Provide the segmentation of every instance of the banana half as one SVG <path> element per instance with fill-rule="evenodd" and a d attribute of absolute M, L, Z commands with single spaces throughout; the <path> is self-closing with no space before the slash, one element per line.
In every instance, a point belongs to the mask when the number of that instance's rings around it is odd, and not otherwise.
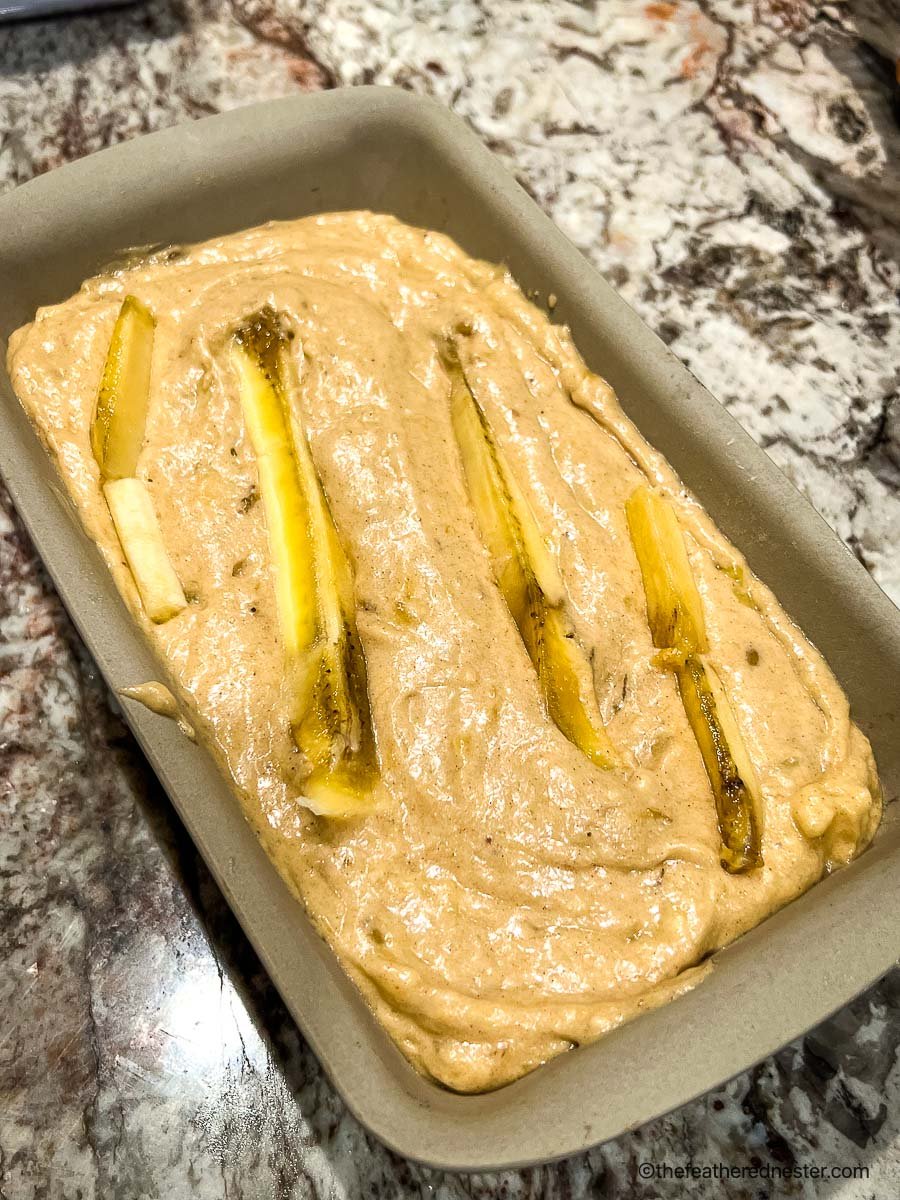
<path fill-rule="evenodd" d="M 165 623 L 187 607 L 184 592 L 167 553 L 151 497 L 144 482 L 136 477 L 137 464 L 144 440 L 150 401 L 151 365 L 156 322 L 150 310 L 132 295 L 126 296 L 116 320 L 101 379 L 90 430 L 91 445 L 100 473 L 104 495 L 125 558 L 147 615 L 155 623 Z"/>
<path fill-rule="evenodd" d="M 373 789 L 380 773 L 369 704 L 365 659 L 356 626 L 353 578 L 291 397 L 290 336 L 273 310 L 266 307 L 248 318 L 229 339 L 228 356 L 237 380 L 243 416 L 256 460 L 270 552 L 279 626 L 285 650 L 287 676 L 291 695 L 291 731 L 311 770 L 304 783 L 304 799 L 313 812 L 332 817 L 349 817 L 366 811 L 373 802 Z"/>
<path fill-rule="evenodd" d="M 567 598 L 562 578 L 541 534 L 530 507 L 493 436 L 485 414 L 471 390 L 453 342 L 448 342 L 443 351 L 444 366 L 450 380 L 452 425 L 462 461 L 467 488 L 492 565 L 494 575 L 533 664 L 549 716 L 564 735 L 600 768 L 613 768 L 619 761 L 601 719 L 594 691 L 590 664 L 566 613 Z"/>
<path fill-rule="evenodd" d="M 722 866 L 731 873 L 742 873 L 762 865 L 761 844 L 762 814 L 758 782 L 738 724 L 718 674 L 705 658 L 708 643 L 703 610 L 675 510 L 663 496 L 644 485 L 635 490 L 625 504 L 628 527 L 641 572 L 650 629 L 660 663 L 675 671 L 684 709 L 700 751 L 715 799 L 720 837 Z"/>

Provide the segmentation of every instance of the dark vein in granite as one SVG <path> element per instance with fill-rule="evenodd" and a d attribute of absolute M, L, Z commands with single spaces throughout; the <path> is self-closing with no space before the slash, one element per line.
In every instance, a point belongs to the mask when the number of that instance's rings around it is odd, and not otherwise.
<path fill-rule="evenodd" d="M 254 37 L 288 52 L 292 60 L 291 71 L 298 83 L 305 89 L 319 89 L 335 87 L 337 81 L 334 73 L 313 55 L 308 42 L 308 30 L 299 24 L 281 19 L 273 0 L 229 0 L 236 20 L 250 31 Z"/>

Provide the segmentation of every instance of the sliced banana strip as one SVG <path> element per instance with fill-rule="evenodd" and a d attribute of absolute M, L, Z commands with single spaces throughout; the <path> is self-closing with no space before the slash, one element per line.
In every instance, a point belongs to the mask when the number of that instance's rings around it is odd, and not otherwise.
<path fill-rule="evenodd" d="M 352 571 L 342 547 L 300 423 L 291 401 L 290 337 L 271 307 L 253 314 L 232 334 L 227 351 L 237 379 L 243 415 L 256 459 L 272 564 L 279 626 L 284 644 L 291 699 L 291 730 L 311 769 L 304 785 L 304 800 L 314 812 L 332 817 L 349 817 L 365 811 L 373 804 L 373 790 L 380 774 L 369 704 L 365 660 L 356 625 Z"/>
<path fill-rule="evenodd" d="M 712 666 L 703 659 L 708 647 L 703 610 L 675 510 L 664 496 L 643 485 L 634 491 L 626 503 L 626 518 L 642 577 L 653 644 L 660 650 L 659 661 L 676 672 L 680 695 L 703 760 L 715 800 L 720 835 L 722 865 L 731 873 L 743 873 L 761 865 L 761 808 L 757 778 L 723 686 Z"/>
<path fill-rule="evenodd" d="M 134 477 L 143 443 L 150 400 L 150 373 L 156 321 L 150 310 L 130 294 L 124 300 L 116 321 L 103 371 L 90 430 L 91 446 L 101 474 L 103 491 L 119 541 L 147 615 L 155 623 L 166 622 L 186 608 L 187 601 L 164 544 L 152 500 L 144 482 Z"/>
<path fill-rule="evenodd" d="M 534 666 L 549 715 L 560 731 L 595 764 L 606 769 L 616 766 L 618 759 L 599 713 L 588 659 L 566 613 L 567 598 L 564 584 L 527 501 L 494 438 L 483 411 L 468 384 L 453 342 L 444 349 L 444 364 L 451 383 L 451 418 L 468 489 L 484 542 L 490 554 L 494 575 Z"/>

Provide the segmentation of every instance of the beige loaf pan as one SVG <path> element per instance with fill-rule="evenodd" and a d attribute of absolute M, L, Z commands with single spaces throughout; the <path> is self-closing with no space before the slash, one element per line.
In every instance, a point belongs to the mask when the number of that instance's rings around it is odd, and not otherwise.
<path fill-rule="evenodd" d="M 833 534 L 767 458 L 568 242 L 462 123 L 432 103 L 391 89 L 362 88 L 292 99 L 233 112 L 138 139 L 43 176 L 0 198 L 0 337 L 29 320 L 38 306 L 62 300 L 130 246 L 194 242 L 266 221 L 332 210 L 370 208 L 449 233 L 473 256 L 506 263 L 522 287 L 560 297 L 555 316 L 570 325 L 583 357 L 610 381 L 630 414 L 826 657 L 850 698 L 856 720 L 873 744 L 889 801 L 900 785 L 900 614 Z M 371 1131 L 401 1154 L 453 1170 L 478 1170 L 548 1160 L 584 1149 L 675 1107 L 754 1063 L 827 1016 L 886 971 L 900 955 L 900 831 L 891 805 L 871 851 L 717 955 L 715 969 L 694 991 L 491 1095 L 454 1095 L 418 1076 L 393 1046 L 264 855 L 223 778 L 203 750 L 187 742 L 171 722 L 131 705 L 127 716 L 139 742 L 295 1018 L 350 1108 Z M 63 500 L 51 466 L 4 376 L 0 382 L 0 470 L 70 612 L 112 689 L 158 673 L 100 558 Z"/>

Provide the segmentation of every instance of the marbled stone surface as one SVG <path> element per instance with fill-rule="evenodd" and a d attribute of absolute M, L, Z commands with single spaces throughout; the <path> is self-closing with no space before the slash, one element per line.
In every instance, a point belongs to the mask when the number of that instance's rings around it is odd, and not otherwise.
<path fill-rule="evenodd" d="M 895 62 L 900 51 L 900 12 L 894 0 L 635 3 L 630 0 L 164 0 L 100 15 L 0 29 L 0 185 L 9 187 L 64 161 L 146 130 L 290 91 L 366 82 L 396 83 L 440 97 L 470 121 L 553 217 L 794 479 L 894 598 L 900 600 L 900 434 L 897 204 L 900 196 Z M 586 1156 L 537 1170 L 454 1179 L 403 1162 L 374 1143 L 346 1112 L 301 1039 L 123 726 L 4 497 L 0 525 L 0 1199 L 220 1198 L 584 1198 L 598 1196 L 884 1196 L 900 1187 L 900 972 L 894 973 L 821 1028 L 725 1088 Z M 684 1165 L 865 1168 L 869 1179 L 709 1180 L 643 1179 L 640 1164 Z"/>

